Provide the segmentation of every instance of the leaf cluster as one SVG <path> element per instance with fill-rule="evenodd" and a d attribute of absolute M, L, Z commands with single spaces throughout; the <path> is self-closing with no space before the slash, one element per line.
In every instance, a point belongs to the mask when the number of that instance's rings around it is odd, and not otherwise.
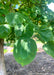
<path fill-rule="evenodd" d="M 47 4 L 49 4 L 54 1 L 54 0 L 0 0 L 0 38 L 6 39 L 5 38 L 7 39 L 5 40 L 12 42 L 14 41 L 15 45 L 14 44 L 14 49 L 13 54 L 17 62 L 23 66 L 28 64 L 32 62 L 36 54 L 37 50 L 37 46 L 34 40 L 35 36 L 36 37 L 44 44 L 43 48 L 46 52 L 47 53 L 52 56 L 54 57 L 54 53 L 53 55 L 54 49 L 54 12 L 51 11 L 47 6 Z"/>

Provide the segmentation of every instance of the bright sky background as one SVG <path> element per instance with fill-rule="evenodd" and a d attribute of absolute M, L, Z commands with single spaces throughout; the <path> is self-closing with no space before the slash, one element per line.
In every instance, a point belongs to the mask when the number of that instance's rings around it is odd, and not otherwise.
<path fill-rule="evenodd" d="M 54 3 L 51 3 L 47 5 L 49 9 L 51 9 L 54 13 Z"/>
<path fill-rule="evenodd" d="M 18 3 L 15 8 L 18 9 L 19 5 L 18 7 Z"/>

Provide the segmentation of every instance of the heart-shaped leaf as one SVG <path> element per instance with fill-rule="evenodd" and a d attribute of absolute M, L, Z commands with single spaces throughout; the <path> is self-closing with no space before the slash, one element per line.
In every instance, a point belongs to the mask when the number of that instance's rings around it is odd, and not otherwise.
<path fill-rule="evenodd" d="M 37 48 L 36 44 L 34 40 L 29 38 L 22 38 L 17 41 L 16 42 L 14 48 L 13 54 L 15 58 L 16 61 L 23 66 L 28 64 L 31 63 L 36 55 Z"/>

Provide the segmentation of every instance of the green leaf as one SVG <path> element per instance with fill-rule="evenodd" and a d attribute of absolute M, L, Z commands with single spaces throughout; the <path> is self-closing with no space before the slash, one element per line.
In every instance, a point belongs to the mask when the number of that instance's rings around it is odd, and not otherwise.
<path fill-rule="evenodd" d="M 40 37 L 37 37 L 41 39 L 39 40 L 43 40 L 45 42 L 53 39 L 53 35 L 52 30 L 51 31 L 48 26 L 48 30 L 45 26 L 45 29 L 42 25 L 42 28 L 39 29 L 39 33 L 38 36 Z"/>
<path fill-rule="evenodd" d="M 23 36 L 30 37 L 32 37 L 33 33 L 33 30 L 34 26 L 32 22 L 30 20 L 30 23 L 28 23 L 25 25 L 24 32 Z"/>
<path fill-rule="evenodd" d="M 14 48 L 13 54 L 15 58 L 16 61 L 23 66 L 28 64 L 32 62 L 33 61 L 35 56 L 36 56 L 37 47 L 35 41 L 33 39 L 27 38 L 22 38 L 17 41 L 16 42 Z"/>
<path fill-rule="evenodd" d="M 4 38 L 3 39 L 7 37 L 10 32 L 10 29 L 8 25 L 0 25 L 0 38 Z"/>
<path fill-rule="evenodd" d="M 47 44 L 43 45 L 43 49 L 44 49 L 46 53 L 53 57 L 54 57 L 54 41 L 51 41 L 47 42 Z"/>
<path fill-rule="evenodd" d="M 5 17 L 4 16 L 0 16 L 0 24 L 4 24 L 5 22 Z"/>
<path fill-rule="evenodd" d="M 9 13 L 6 17 L 6 22 L 7 22 L 12 26 L 14 26 L 18 24 L 22 24 L 23 20 L 23 18 L 21 14 L 19 13 Z"/>
<path fill-rule="evenodd" d="M 20 24 L 26 23 L 30 23 L 31 19 L 30 21 L 29 17 L 22 13 L 22 14 L 18 12 L 14 12 L 16 13 L 9 13 L 7 16 L 6 14 L 5 21 L 11 25 L 12 26 L 14 26 Z"/>
<path fill-rule="evenodd" d="M 22 33 L 24 29 L 24 26 L 21 24 L 17 25 L 16 25 L 14 30 L 16 38 L 17 37 L 22 36 Z"/>
<path fill-rule="evenodd" d="M 35 3 L 37 1 L 35 0 L 29 0 L 33 3 Z"/>

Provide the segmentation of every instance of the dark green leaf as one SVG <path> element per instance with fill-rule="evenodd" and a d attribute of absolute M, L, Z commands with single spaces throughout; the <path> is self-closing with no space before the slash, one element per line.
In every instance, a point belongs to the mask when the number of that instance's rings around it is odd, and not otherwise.
<path fill-rule="evenodd" d="M 10 32 L 10 29 L 8 25 L 0 25 L 0 38 L 6 38 Z"/>
<path fill-rule="evenodd" d="M 44 29 L 42 25 L 42 28 L 39 29 L 39 35 L 38 33 L 39 38 L 43 40 L 45 42 L 53 39 L 53 35 L 52 30 L 49 29 L 49 26 L 47 30 L 46 26 Z"/>
<path fill-rule="evenodd" d="M 30 37 L 32 37 L 33 33 L 33 30 L 34 26 L 32 22 L 31 22 L 27 24 L 26 25 L 24 29 L 24 33 L 23 36 Z"/>
<path fill-rule="evenodd" d="M 54 41 L 51 41 L 47 42 L 47 44 L 43 45 L 43 48 L 47 54 L 52 55 L 50 56 L 54 57 Z"/>

